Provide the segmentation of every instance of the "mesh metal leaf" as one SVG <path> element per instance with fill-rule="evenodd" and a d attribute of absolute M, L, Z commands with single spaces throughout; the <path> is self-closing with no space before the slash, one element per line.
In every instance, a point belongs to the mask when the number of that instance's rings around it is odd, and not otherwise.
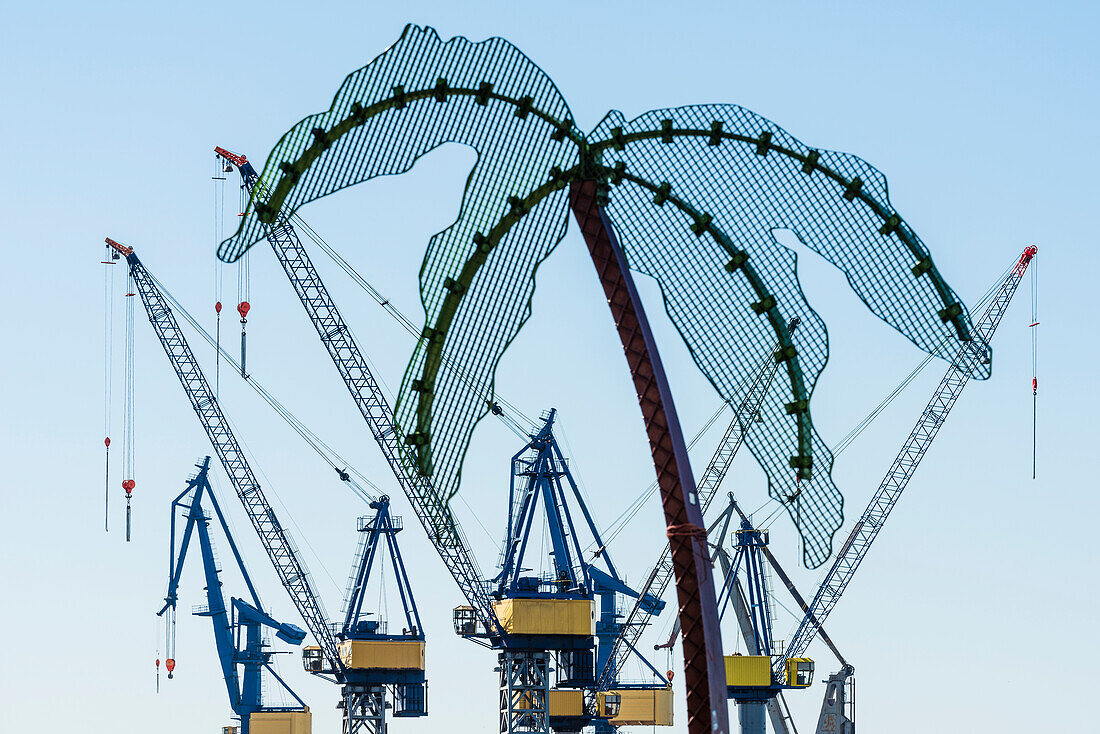
<path fill-rule="evenodd" d="M 762 407 L 763 422 L 747 433 L 747 445 L 768 474 L 770 495 L 782 501 L 804 537 L 804 563 L 814 568 L 830 557 L 830 539 L 842 522 L 842 496 L 831 480 L 832 454 L 812 426 L 809 411 L 800 412 L 829 356 L 826 326 L 806 300 L 797 278 L 795 253 L 778 242 L 773 231 L 786 228 L 845 273 L 850 285 L 873 312 L 926 351 L 949 359 L 954 352 L 955 328 L 937 313 L 959 299 L 938 277 L 916 276 L 912 270 L 929 252 L 901 218 L 893 228 L 884 226 L 894 213 L 888 199 L 885 176 L 856 156 L 808 148 L 767 119 L 735 105 L 707 105 L 652 111 L 626 123 L 619 112 L 611 112 L 588 138 L 602 165 L 614 171 L 607 209 L 633 270 L 653 276 L 659 282 L 667 310 L 698 365 L 722 396 L 738 405 L 749 366 L 777 340 L 777 326 L 797 315 L 802 324 L 792 338 L 797 358 L 788 361 L 785 379 L 778 379 Z M 791 470 L 792 446 L 813 457 L 813 473 L 799 481 Z M 757 313 L 752 307 L 771 296 L 776 309 Z M 727 268 L 738 251 L 748 256 L 743 266 Z M 800 437 L 798 419 L 806 420 L 808 430 Z"/>
<path fill-rule="evenodd" d="M 443 43 L 433 29 L 408 26 L 397 43 L 362 69 L 348 75 L 327 112 L 306 118 L 285 134 L 268 157 L 262 176 L 271 196 L 251 201 L 240 230 L 219 248 L 219 257 L 231 261 L 264 236 L 264 222 L 278 210 L 292 213 L 305 203 L 374 177 L 407 171 L 418 158 L 449 141 L 473 147 L 479 156 L 468 181 L 458 220 L 430 240 L 420 275 L 426 329 L 413 354 L 395 407 L 397 425 L 408 441 L 417 445 L 415 464 L 407 469 L 433 475 L 435 486 L 448 498 L 459 488 L 462 461 L 476 422 L 487 413 L 497 361 L 530 313 L 535 269 L 566 233 L 567 193 L 557 188 L 530 206 L 515 203 L 546 182 L 552 167 L 572 168 L 578 157 L 577 135 L 555 135 L 559 128 L 572 132 L 571 114 L 551 80 L 516 48 L 498 37 L 477 44 L 460 37 Z M 518 206 L 526 212 L 490 249 L 481 241 Z M 461 370 L 439 369 L 446 362 L 461 365 Z"/>

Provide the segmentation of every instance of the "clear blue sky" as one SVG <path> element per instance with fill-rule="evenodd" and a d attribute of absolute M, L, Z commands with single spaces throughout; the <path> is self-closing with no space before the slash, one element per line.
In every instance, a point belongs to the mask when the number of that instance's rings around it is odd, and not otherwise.
<path fill-rule="evenodd" d="M 112 532 L 102 533 L 103 335 L 101 243 L 105 235 L 135 245 L 152 271 L 211 326 L 215 243 L 211 148 L 219 144 L 262 160 L 281 133 L 307 114 L 326 108 L 341 79 L 395 41 L 406 21 L 432 25 L 444 36 L 507 37 L 550 73 L 585 130 L 615 107 L 630 117 L 658 107 L 709 102 L 737 102 L 773 120 L 810 145 L 857 153 L 887 174 L 893 202 L 929 245 L 942 271 L 963 297 L 973 301 L 1028 243 L 1040 246 L 1041 298 L 1039 480 L 1030 480 L 1030 357 L 1028 293 L 1022 289 L 997 336 L 993 379 L 969 388 L 830 622 L 832 636 L 857 668 L 860 729 L 898 732 L 1079 730 L 1088 729 L 1097 586 L 1094 380 L 1086 372 L 1100 360 L 1093 330 L 1097 257 L 1095 224 L 1100 14 L 1093 3 L 978 3 L 429 3 L 377 4 L 195 3 L 172 11 L 159 3 L 8 3 L 0 12 L 0 136 L 8 142 L 0 193 L 3 228 L 3 457 L 0 724 L 2 731 L 176 732 L 216 731 L 229 717 L 207 623 L 185 613 L 203 598 L 198 565 L 187 568 L 179 625 L 179 677 L 154 694 L 152 674 L 166 572 L 168 503 L 207 444 L 146 322 L 137 323 L 137 440 L 134 542 L 122 542 L 119 475 L 112 476 Z M 500 391 L 530 415 L 555 405 L 598 521 L 606 525 L 652 480 L 647 448 L 621 352 L 580 239 L 573 231 L 541 273 L 533 318 L 501 367 Z M 372 182 L 305 208 L 302 214 L 408 314 L 416 312 L 416 273 L 427 238 L 453 220 L 472 153 L 448 147 L 424 159 L 406 176 Z M 395 495 L 394 483 L 273 259 L 260 247 L 252 259 L 251 371 L 309 424 Z M 331 612 L 337 611 L 355 540 L 354 517 L 367 512 L 254 396 L 223 375 L 224 401 L 294 528 Z M 814 258 L 801 259 L 805 290 L 830 327 L 832 358 L 815 394 L 817 425 L 836 442 L 921 359 L 917 350 L 862 309 L 837 272 Z M 493 731 L 495 687 L 492 656 L 454 637 L 449 616 L 458 592 L 423 538 L 413 530 L 402 535 L 428 634 L 432 717 L 395 724 L 394 732 Z M 507 457 L 519 447 L 511 434 L 489 423 L 475 436 L 463 498 L 476 512 L 457 506 L 485 567 L 492 567 L 504 517 Z M 943 370 L 936 364 L 836 464 L 850 522 L 864 505 Z M 412 345 L 406 335 L 328 262 L 318 265 L 388 384 L 395 387 Z M 693 434 L 718 403 L 663 318 L 655 318 L 684 425 Z M 664 534 L 655 501 L 611 548 L 632 580 L 638 580 Z M 286 620 L 294 616 L 222 479 L 218 484 L 266 603 Z M 315 731 L 335 731 L 338 724 L 331 687 L 307 678 L 292 656 L 280 666 L 315 711 Z M 752 508 L 764 502 L 763 477 L 746 454 L 727 485 Z M 789 696 L 803 729 L 813 726 L 822 689 Z M 794 567 L 794 541 L 781 520 L 772 528 L 776 553 Z M 713 432 L 692 459 L 700 470 L 720 434 Z M 798 569 L 795 580 L 808 592 L 820 574 Z M 834 667 L 825 648 L 813 648 L 822 675 Z M 224 301 L 234 302 L 235 269 L 227 269 Z M 786 637 L 794 621 L 780 609 L 777 626 Z M 227 592 L 244 591 L 227 573 Z"/>

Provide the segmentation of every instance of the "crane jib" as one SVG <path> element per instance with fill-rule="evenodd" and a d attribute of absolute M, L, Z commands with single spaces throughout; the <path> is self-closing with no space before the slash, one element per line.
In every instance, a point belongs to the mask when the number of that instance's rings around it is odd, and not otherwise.
<path fill-rule="evenodd" d="M 959 349 L 912 432 L 906 440 L 882 482 L 838 554 L 787 648 L 786 654 L 775 663 L 777 671 L 790 658 L 798 657 L 804 653 L 842 594 L 945 420 L 976 368 L 989 359 L 988 345 L 1038 248 L 1030 245 L 1022 254 L 1011 271 L 1004 279 L 975 327 L 976 339 L 964 343 Z"/>
<path fill-rule="evenodd" d="M 428 477 L 412 475 L 404 468 L 410 464 L 407 451 L 394 424 L 393 414 L 360 348 L 314 267 L 287 215 L 278 210 L 264 227 L 265 235 L 337 369 L 428 536 L 468 602 L 476 611 L 486 629 L 493 632 L 499 628 L 479 570 L 447 502 L 441 498 Z M 217 149 L 218 154 L 237 167 L 242 179 L 242 185 L 255 205 L 265 203 L 266 192 L 255 170 L 246 159 Z"/>
<path fill-rule="evenodd" d="M 269 504 L 217 400 L 155 279 L 131 250 L 125 253 L 134 281 L 150 322 L 170 362 L 233 486 L 267 554 L 307 627 L 319 644 L 336 671 L 342 670 L 337 644 L 309 575 L 292 540 Z"/>

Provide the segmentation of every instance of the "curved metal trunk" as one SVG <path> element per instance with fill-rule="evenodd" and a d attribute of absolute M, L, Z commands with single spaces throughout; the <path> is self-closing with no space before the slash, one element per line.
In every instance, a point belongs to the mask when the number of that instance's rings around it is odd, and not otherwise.
<path fill-rule="evenodd" d="M 658 481 L 666 521 L 674 569 L 681 626 L 687 696 L 688 731 L 692 734 L 724 734 L 729 731 L 724 670 L 716 600 L 702 515 L 672 397 L 641 302 L 614 232 L 597 201 L 597 181 L 587 181 L 571 184 L 571 204 L 601 282 L 621 340 L 642 411 Z"/>

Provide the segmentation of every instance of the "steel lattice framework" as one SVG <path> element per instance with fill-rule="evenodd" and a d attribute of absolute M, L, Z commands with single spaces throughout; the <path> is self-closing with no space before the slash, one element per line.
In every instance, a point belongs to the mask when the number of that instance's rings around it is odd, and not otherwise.
<path fill-rule="evenodd" d="M 282 526 L 266 498 L 217 400 L 156 281 L 132 251 L 108 239 L 107 243 L 126 256 L 130 271 L 150 322 L 199 420 L 222 464 L 274 568 L 309 630 L 317 641 L 334 670 L 342 670 L 337 643 L 311 578 L 287 530 Z"/>

